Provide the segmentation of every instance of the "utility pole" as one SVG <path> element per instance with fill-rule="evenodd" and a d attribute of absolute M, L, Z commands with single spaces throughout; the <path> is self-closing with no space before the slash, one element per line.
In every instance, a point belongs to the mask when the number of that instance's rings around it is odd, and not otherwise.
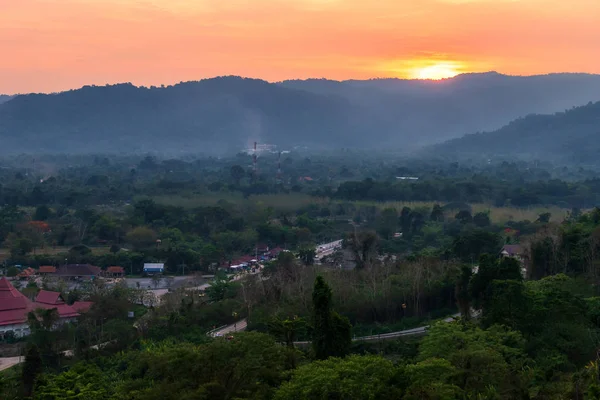
<path fill-rule="evenodd" d="M 276 178 L 276 182 L 280 184 L 281 182 L 282 184 L 282 180 L 281 161 L 281 151 L 279 151 L 278 156 L 278 166 Z"/>
<path fill-rule="evenodd" d="M 257 143 L 255 140 L 253 150 L 253 178 L 256 183 L 257 177 Z"/>

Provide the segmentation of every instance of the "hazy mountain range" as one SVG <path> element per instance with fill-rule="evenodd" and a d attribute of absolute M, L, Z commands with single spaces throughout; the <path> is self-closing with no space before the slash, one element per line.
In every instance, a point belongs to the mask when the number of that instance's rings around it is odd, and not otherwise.
<path fill-rule="evenodd" d="M 11 99 L 14 96 L 4 95 L 0 94 L 0 104 L 5 102 Z"/>
<path fill-rule="evenodd" d="M 515 77 L 492 73 L 462 75 L 442 81 L 383 79 L 361 81 L 301 80 L 274 83 L 236 77 L 222 77 L 158 88 L 136 87 L 130 84 L 106 86 L 89 86 L 61 93 L 20 95 L 0 103 L 0 152 L 143 152 L 152 151 L 174 153 L 186 152 L 215 153 L 236 151 L 255 141 L 283 146 L 303 145 L 315 149 L 350 147 L 410 149 L 459 137 L 469 133 L 495 130 L 515 119 L 534 113 L 552 113 L 600 99 L 600 75 L 576 74 L 559 74 L 525 77 Z"/>
<path fill-rule="evenodd" d="M 437 154 L 477 158 L 478 157 L 522 157 L 599 165 L 600 161 L 599 157 L 600 151 L 600 101 L 551 115 L 530 115 L 516 120 L 498 130 L 491 132 L 472 134 L 434 146 L 430 149 Z"/>

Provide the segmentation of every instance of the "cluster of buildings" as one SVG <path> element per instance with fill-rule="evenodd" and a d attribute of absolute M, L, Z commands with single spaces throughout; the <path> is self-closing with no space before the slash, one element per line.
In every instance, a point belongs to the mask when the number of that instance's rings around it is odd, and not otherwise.
<path fill-rule="evenodd" d="M 40 266 L 38 270 L 31 268 L 23 269 L 17 276 L 17 278 L 24 279 L 34 278 L 40 276 L 60 278 L 68 280 L 92 280 L 98 277 L 111 278 L 115 278 L 124 277 L 126 273 L 125 269 L 120 266 L 109 266 L 105 271 L 99 267 L 89 264 L 69 264 L 57 267 L 53 266 Z M 165 269 L 164 263 L 144 263 L 143 272 L 148 275 L 157 274 L 163 274 Z"/>
<path fill-rule="evenodd" d="M 270 261 L 278 257 L 281 252 L 289 252 L 281 247 L 270 248 L 266 245 L 260 244 L 256 246 L 255 255 L 245 255 L 222 263 L 220 267 L 222 269 L 233 273 L 253 269 L 259 266 L 259 264 Z M 316 260 L 319 260 L 323 257 L 330 255 L 335 252 L 342 249 L 343 244 L 343 240 L 338 240 L 331 242 L 318 245 L 315 250 L 315 256 Z"/>
<path fill-rule="evenodd" d="M 29 313 L 38 309 L 56 309 L 58 313 L 58 317 L 57 325 L 73 321 L 92 306 L 92 302 L 76 302 L 71 305 L 67 304 L 60 293 L 51 291 L 41 290 L 33 300 L 32 300 L 16 289 L 6 277 L 0 278 L 0 337 L 11 331 L 16 337 L 27 336 L 30 332 L 28 321 L 28 317 Z"/>
<path fill-rule="evenodd" d="M 38 270 L 31 268 L 23 269 L 17 276 L 17 278 L 24 279 L 29 279 L 34 278 L 37 276 L 55 277 L 70 280 L 91 280 L 97 277 L 119 277 L 125 275 L 125 270 L 119 266 L 110 266 L 104 271 L 99 267 L 89 264 L 69 264 L 58 267 L 52 266 L 40 266 Z"/>
<path fill-rule="evenodd" d="M 316 248 L 316 254 L 317 258 L 328 255 L 338 250 L 341 250 L 343 245 L 343 240 L 338 240 L 336 241 L 335 241 L 319 245 Z"/>
<path fill-rule="evenodd" d="M 278 257 L 281 252 L 289 251 L 279 247 L 270 249 L 268 245 L 261 244 L 256 247 L 255 255 L 246 255 L 226 262 L 221 265 L 221 268 L 231 272 L 237 272 L 254 268 L 260 264 L 260 263 L 269 261 Z"/>

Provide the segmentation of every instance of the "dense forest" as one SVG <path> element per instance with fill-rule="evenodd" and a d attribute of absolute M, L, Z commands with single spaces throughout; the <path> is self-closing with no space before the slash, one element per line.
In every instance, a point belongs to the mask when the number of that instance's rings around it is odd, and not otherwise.
<path fill-rule="evenodd" d="M 594 168 L 568 167 L 537 161 L 528 162 L 490 161 L 479 163 L 401 158 L 393 154 L 344 151 L 319 155 L 299 151 L 280 155 L 267 153 L 258 156 L 256 175 L 253 171 L 251 155 L 241 153 L 234 157 L 218 158 L 160 159 L 152 156 L 140 157 L 72 156 L 44 157 L 21 156 L 0 160 L 0 204 L 18 206 L 61 205 L 65 207 L 80 207 L 129 203 L 141 196 L 167 198 L 180 205 L 194 203 L 194 199 L 212 197 L 216 200 L 261 195 L 289 195 L 293 197 L 310 196 L 314 201 L 341 202 L 347 201 L 479 203 L 497 207 L 518 207 L 555 206 L 567 209 L 595 207 L 600 191 L 600 184 Z"/>
<path fill-rule="evenodd" d="M 282 147 L 307 146 L 313 150 L 334 149 L 342 147 L 383 149 L 392 147 L 406 150 L 475 132 L 499 128 L 510 121 L 531 113 L 553 113 L 596 100 L 600 88 L 600 76 L 580 74 L 559 74 L 529 77 L 515 77 L 487 73 L 464 75 L 438 82 L 399 80 L 337 81 L 315 80 L 273 83 L 236 77 L 222 77 L 164 87 L 136 87 L 130 84 L 106 86 L 88 86 L 62 93 L 20 95 L 0 104 L 0 137 L 2 154 L 29 153 L 142 153 L 159 149 L 163 154 L 174 155 L 201 153 L 209 155 L 232 154 L 254 141 L 278 145 Z"/>

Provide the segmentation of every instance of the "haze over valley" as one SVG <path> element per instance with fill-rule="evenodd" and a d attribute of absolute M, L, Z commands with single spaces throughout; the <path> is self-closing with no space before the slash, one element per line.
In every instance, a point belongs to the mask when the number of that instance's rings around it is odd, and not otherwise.
<path fill-rule="evenodd" d="M 31 94 L 0 98 L 0 153 L 134 153 L 157 152 L 168 154 L 198 153 L 209 155 L 235 153 L 255 141 L 284 147 L 305 146 L 313 151 L 344 148 L 375 149 L 392 149 L 402 152 L 477 132 L 496 130 L 516 119 L 532 114 L 551 114 L 600 99 L 600 76 L 588 74 L 557 74 L 523 77 L 508 76 L 492 72 L 480 74 L 466 74 L 439 81 L 388 79 L 337 81 L 321 79 L 285 81 L 276 83 L 236 77 L 221 77 L 163 87 L 138 87 L 128 84 L 93 86 L 52 94 Z M 537 126 L 535 134 L 543 138 L 542 126 Z M 518 147 L 523 152 L 527 144 Z M 466 136 L 465 143 L 474 137 Z"/>

